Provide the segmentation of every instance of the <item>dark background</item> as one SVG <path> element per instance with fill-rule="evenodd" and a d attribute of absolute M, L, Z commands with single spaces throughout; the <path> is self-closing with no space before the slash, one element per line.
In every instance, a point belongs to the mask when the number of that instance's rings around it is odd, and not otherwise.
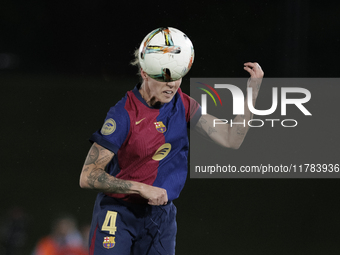
<path fill-rule="evenodd" d="M 189 94 L 189 77 L 247 77 L 242 64 L 248 61 L 260 62 L 266 77 L 338 77 L 339 41 L 339 15 L 340 3 L 324 1 L 203 1 L 134 2 L 130 1 L 18 1 L 2 0 L 0 6 L 0 29 L 1 143 L 1 154 L 0 195 L 2 220 L 6 220 L 8 209 L 19 206 L 27 216 L 26 238 L 21 254 L 30 254 L 38 238 L 48 233 L 53 218 L 60 213 L 67 212 L 76 216 L 80 225 L 90 222 L 95 193 L 79 189 L 78 183 L 79 175 L 90 145 L 87 139 L 96 129 L 101 127 L 108 109 L 139 81 L 135 69 L 129 65 L 133 52 L 147 33 L 158 27 L 169 26 L 180 29 L 192 40 L 195 50 L 195 58 L 193 68 L 183 80 L 182 89 Z M 177 254 L 338 254 L 340 232 L 339 179 L 213 179 L 189 179 L 180 197 L 175 203 L 178 208 Z M 318 142 L 328 130 L 331 120 L 327 123 L 317 121 L 310 129 L 315 131 L 308 146 L 315 146 L 315 150 L 324 153 L 335 148 L 333 138 L 328 136 L 330 147 L 318 147 Z M 259 146 L 272 145 L 272 138 L 257 144 L 246 142 L 238 152 L 230 152 L 231 156 L 241 152 L 246 157 Z M 275 150 L 270 147 L 267 152 L 268 157 L 275 155 Z M 285 146 L 285 142 L 281 139 L 276 146 Z M 254 132 L 250 132 L 248 137 L 252 142 Z M 330 93 L 321 89 L 318 93 Z M 335 107 L 333 117 L 338 115 Z"/>

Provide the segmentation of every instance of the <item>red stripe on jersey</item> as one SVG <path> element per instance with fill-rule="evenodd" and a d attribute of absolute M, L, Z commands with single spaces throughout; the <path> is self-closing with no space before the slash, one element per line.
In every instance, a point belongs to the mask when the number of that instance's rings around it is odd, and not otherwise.
<path fill-rule="evenodd" d="M 196 100 L 195 100 L 186 94 L 182 93 L 182 92 L 179 88 L 178 92 L 180 95 L 186 111 L 185 115 L 186 117 L 186 121 L 189 122 L 195 114 L 196 113 L 198 108 L 199 108 L 199 105 Z"/>
<path fill-rule="evenodd" d="M 149 108 L 137 99 L 135 95 L 130 91 L 127 95 L 127 99 L 124 107 L 128 112 L 130 119 L 130 129 L 126 139 L 117 153 L 120 171 L 116 176 L 116 178 L 127 180 L 131 180 L 144 183 L 150 185 L 154 183 L 158 173 L 159 161 L 153 160 L 152 158 L 159 147 L 165 143 L 165 138 L 163 133 L 156 130 L 157 117 L 159 116 L 159 109 Z M 147 202 L 138 195 L 114 194 L 106 194 L 116 198 L 120 198 L 130 202 L 141 203 Z"/>
<path fill-rule="evenodd" d="M 96 238 L 96 234 L 98 227 L 98 226 L 97 224 L 93 234 L 91 241 L 91 244 L 89 250 L 89 255 L 94 255 L 95 242 Z"/>

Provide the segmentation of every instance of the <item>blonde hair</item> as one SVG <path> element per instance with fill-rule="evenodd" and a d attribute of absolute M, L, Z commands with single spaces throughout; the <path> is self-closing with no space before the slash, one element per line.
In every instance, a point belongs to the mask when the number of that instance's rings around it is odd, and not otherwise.
<path fill-rule="evenodd" d="M 137 75 L 141 78 L 142 78 L 141 75 L 141 66 L 139 60 L 139 49 L 136 49 L 133 54 L 134 55 L 134 59 L 130 62 L 130 64 L 137 67 L 138 69 Z"/>

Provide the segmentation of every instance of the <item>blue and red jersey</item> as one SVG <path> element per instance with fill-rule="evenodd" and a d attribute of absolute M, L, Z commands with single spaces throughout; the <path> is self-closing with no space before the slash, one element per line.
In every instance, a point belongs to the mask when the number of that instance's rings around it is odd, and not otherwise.
<path fill-rule="evenodd" d="M 179 88 L 173 99 L 168 103 L 164 104 L 159 108 L 149 107 L 139 93 L 140 83 L 131 91 L 127 92 L 126 96 L 118 102 L 115 106 L 111 108 L 107 114 L 103 127 L 92 135 L 90 140 L 97 143 L 115 153 L 113 160 L 108 165 L 106 171 L 111 175 L 120 179 L 136 181 L 166 189 L 169 201 L 176 199 L 179 195 L 184 185 L 187 174 L 187 160 L 189 145 L 187 131 L 188 125 L 195 126 L 201 115 L 200 106 L 196 101 L 185 94 Z M 110 196 L 133 202 L 145 202 L 140 196 L 123 194 L 105 194 Z"/>

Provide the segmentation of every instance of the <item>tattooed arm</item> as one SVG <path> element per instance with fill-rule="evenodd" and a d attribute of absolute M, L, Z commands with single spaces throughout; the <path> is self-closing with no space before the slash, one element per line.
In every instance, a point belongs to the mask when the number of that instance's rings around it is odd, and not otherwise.
<path fill-rule="evenodd" d="M 168 199 L 166 190 L 161 188 L 155 187 L 145 184 L 133 181 L 129 181 L 116 178 L 112 176 L 105 172 L 105 168 L 108 163 L 113 159 L 114 153 L 99 145 L 94 143 L 91 148 L 88 154 L 83 167 L 80 177 L 79 183 L 81 188 L 92 189 L 103 192 L 110 193 L 136 194 L 140 195 L 149 201 L 148 203 L 152 205 L 162 205 L 167 203 Z"/>
<path fill-rule="evenodd" d="M 249 129 L 248 122 L 252 118 L 253 114 L 249 110 L 247 102 L 249 96 L 252 96 L 253 106 L 255 104 L 259 91 L 264 73 L 259 65 L 256 63 L 249 62 L 244 64 L 245 65 L 244 69 L 249 72 L 251 76 L 248 82 L 247 86 L 252 88 L 252 95 L 247 95 L 245 99 L 244 106 L 245 111 L 244 115 L 238 115 L 234 118 L 233 123 L 237 122 L 240 123 L 245 123 L 245 125 L 241 124 L 237 124 L 232 126 L 228 125 L 230 124 L 216 125 L 213 128 L 213 121 L 218 118 L 208 114 L 201 117 L 198 122 L 195 128 L 199 133 L 209 138 L 221 146 L 234 149 L 238 149 L 241 145 Z"/>

